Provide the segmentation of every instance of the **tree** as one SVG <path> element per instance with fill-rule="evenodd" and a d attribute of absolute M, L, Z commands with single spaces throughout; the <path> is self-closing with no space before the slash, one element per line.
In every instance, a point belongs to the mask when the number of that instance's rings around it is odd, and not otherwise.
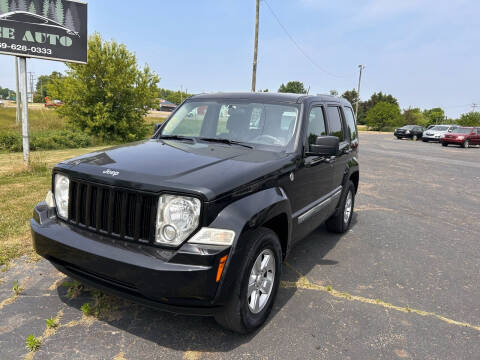
<path fill-rule="evenodd" d="M 472 111 L 461 115 L 460 119 L 456 122 L 460 125 L 463 126 L 480 126 L 480 112 Z"/>
<path fill-rule="evenodd" d="M 18 5 L 17 9 L 21 11 L 27 11 L 27 7 L 26 0 L 18 0 Z"/>
<path fill-rule="evenodd" d="M 44 0 L 43 3 L 42 10 L 42 14 L 44 17 L 48 17 L 49 6 L 49 2 L 48 0 Z"/>
<path fill-rule="evenodd" d="M 177 105 L 181 103 L 184 100 L 192 96 L 192 94 L 189 94 L 185 92 L 175 91 L 167 89 L 159 89 L 159 97 Z"/>
<path fill-rule="evenodd" d="M 66 27 L 71 30 L 76 30 L 76 27 L 75 22 L 72 16 L 72 12 L 71 12 L 70 8 L 68 8 L 65 17 L 65 27 Z"/>
<path fill-rule="evenodd" d="M 58 23 L 62 24 L 63 26 L 64 22 L 64 9 L 63 5 L 62 0 L 58 0 L 56 1 L 55 10 L 55 17 Z"/>
<path fill-rule="evenodd" d="M 404 109 L 403 114 L 402 125 L 419 125 L 423 126 L 427 125 L 427 119 L 419 108 L 409 108 L 405 110 Z"/>
<path fill-rule="evenodd" d="M 443 109 L 439 108 L 434 108 L 430 109 L 426 109 L 422 112 L 426 120 L 426 125 L 441 123 L 445 121 L 445 113 Z"/>
<path fill-rule="evenodd" d="M 49 4 L 48 15 L 46 16 L 50 19 L 55 20 L 55 12 L 56 14 L 55 4 L 53 0 L 51 0 Z"/>
<path fill-rule="evenodd" d="M 291 93 L 306 94 L 307 92 L 305 88 L 303 83 L 299 81 L 290 81 L 285 85 L 282 83 L 278 91 L 280 93 Z"/>
<path fill-rule="evenodd" d="M 34 1 L 32 0 L 30 3 L 30 5 L 28 11 L 28 12 L 36 14 L 37 12 L 36 8 L 35 7 Z"/>
<path fill-rule="evenodd" d="M 9 12 L 9 7 L 8 0 L 0 0 L 0 13 L 5 13 Z"/>
<path fill-rule="evenodd" d="M 338 91 L 333 89 L 334 90 L 330 90 L 330 95 L 334 96 L 338 96 Z"/>
<path fill-rule="evenodd" d="M 60 79 L 64 76 L 60 73 L 55 71 L 48 75 L 43 75 L 39 76 L 36 84 L 36 88 L 34 96 L 34 102 L 38 103 L 42 103 L 45 101 L 45 97 L 50 96 L 48 97 L 52 97 L 53 96 L 49 93 L 48 88 L 55 80 Z"/>
<path fill-rule="evenodd" d="M 348 90 L 344 92 L 341 96 L 342 97 L 349 101 L 351 105 L 355 107 L 356 104 L 359 99 L 357 91 L 354 89 L 350 90 Z"/>
<path fill-rule="evenodd" d="M 377 93 L 374 93 L 368 101 L 362 102 L 359 103 L 358 120 L 358 124 L 364 124 L 366 120 L 366 115 L 368 111 L 380 102 L 384 102 L 396 105 L 398 106 L 398 100 L 389 94 L 384 94 L 381 92 Z"/>
<path fill-rule="evenodd" d="M 17 11 L 18 9 L 18 5 L 16 1 L 17 0 L 11 0 L 10 3 L 9 11 Z"/>
<path fill-rule="evenodd" d="M 378 102 L 373 108 L 369 109 L 366 115 L 366 123 L 370 129 L 378 131 L 381 130 L 398 125 L 401 120 L 401 116 L 399 107 L 397 105 L 381 101 L 382 102 Z"/>
<path fill-rule="evenodd" d="M 155 108 L 157 104 L 158 87 L 159 77 L 152 72 L 147 64 L 143 69 L 139 68 L 135 55 L 127 50 L 126 46 L 113 41 L 104 42 L 99 34 L 94 34 L 89 38 L 88 47 L 88 64 L 67 64 L 67 75 L 59 79 L 54 80 L 47 88 L 53 97 L 63 101 L 64 105 L 57 110 L 59 114 L 67 119 L 68 123 L 89 134 L 96 136 L 105 141 L 130 141 L 143 139 L 148 131 L 144 118 L 150 108 Z"/>
<path fill-rule="evenodd" d="M 14 91 L 7 88 L 4 88 L 0 87 L 0 99 L 6 99 L 10 97 L 11 97 L 12 93 L 14 93 Z"/>

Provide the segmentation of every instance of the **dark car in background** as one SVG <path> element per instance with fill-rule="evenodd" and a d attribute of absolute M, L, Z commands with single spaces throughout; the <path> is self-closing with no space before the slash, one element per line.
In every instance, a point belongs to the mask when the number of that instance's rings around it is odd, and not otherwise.
<path fill-rule="evenodd" d="M 172 312 L 213 316 L 224 327 L 242 333 L 254 331 L 264 323 L 272 309 L 281 277 L 282 265 L 292 246 L 325 222 L 328 230 L 342 234 L 350 228 L 359 181 L 358 134 L 352 106 L 347 100 L 338 97 L 264 93 L 224 93 L 193 96 L 183 103 L 163 125 L 159 125 L 152 139 L 104 150 L 65 161 L 55 166 L 52 177 L 52 188 L 45 201 L 35 207 L 31 226 L 35 250 L 64 273 L 94 287 Z"/>
<path fill-rule="evenodd" d="M 480 145 L 480 127 L 475 128 L 473 127 L 461 127 L 454 130 L 453 132 L 445 134 L 441 141 L 442 145 L 446 147 L 451 144 L 459 145 L 464 148 L 468 148 L 471 145 Z"/>
<path fill-rule="evenodd" d="M 394 130 L 394 136 L 398 139 L 408 138 L 409 139 L 415 140 L 415 141 L 422 138 L 422 135 L 425 130 L 423 127 L 416 125 L 407 125 L 402 127 Z"/>

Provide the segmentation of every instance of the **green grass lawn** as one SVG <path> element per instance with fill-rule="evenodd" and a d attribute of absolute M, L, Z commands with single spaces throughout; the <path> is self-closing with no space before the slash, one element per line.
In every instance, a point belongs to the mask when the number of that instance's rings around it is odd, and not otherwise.
<path fill-rule="evenodd" d="M 11 259 L 27 254 L 34 254 L 31 242 L 29 223 L 35 204 L 45 199 L 46 194 L 51 187 L 51 169 L 57 163 L 63 160 L 100 149 L 105 147 L 91 147 L 89 148 L 42 151 L 36 151 L 31 153 L 31 165 L 28 170 L 24 167 L 21 153 L 0 153 L 0 266 L 8 264 Z M 66 125 L 65 121 L 59 117 L 54 109 L 31 109 L 29 115 L 30 133 L 41 132 L 53 133 L 65 129 Z M 21 132 L 21 125 L 15 124 L 16 108 L 0 108 L 0 133 Z M 164 117 L 146 117 L 145 121 L 152 127 L 153 135 L 153 124 L 165 121 Z"/>
<path fill-rule="evenodd" d="M 27 254 L 33 254 L 29 225 L 34 205 L 43 200 L 51 187 L 51 168 L 60 161 L 86 153 L 102 149 L 103 147 L 96 148 L 57 150 L 32 153 L 32 168 L 27 170 L 23 167 L 22 153 L 10 153 L 0 154 L 0 266 L 7 264 L 12 259 Z"/>
<path fill-rule="evenodd" d="M 53 109 L 33 109 L 29 111 L 29 129 L 33 131 L 60 130 L 65 128 L 65 121 L 58 116 L 57 112 Z M 16 124 L 16 108 L 0 108 L 0 131 L 21 131 L 21 124 Z"/>

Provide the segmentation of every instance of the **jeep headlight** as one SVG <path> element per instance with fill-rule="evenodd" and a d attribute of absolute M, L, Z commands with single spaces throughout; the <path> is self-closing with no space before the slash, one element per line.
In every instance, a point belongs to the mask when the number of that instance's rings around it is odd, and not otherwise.
<path fill-rule="evenodd" d="M 174 247 L 180 245 L 198 227 L 200 214 L 201 204 L 198 198 L 170 195 L 163 195 L 159 198 L 157 214 L 155 240 L 157 244 L 165 245 Z"/>
<path fill-rule="evenodd" d="M 56 174 L 54 180 L 54 190 L 55 202 L 57 209 L 57 213 L 61 218 L 66 219 L 68 218 L 69 192 L 69 183 L 70 185 L 69 179 L 67 176 L 60 174 Z"/>

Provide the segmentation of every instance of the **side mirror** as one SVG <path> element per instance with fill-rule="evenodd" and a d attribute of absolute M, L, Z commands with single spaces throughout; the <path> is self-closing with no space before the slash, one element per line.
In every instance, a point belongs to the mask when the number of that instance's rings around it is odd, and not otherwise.
<path fill-rule="evenodd" d="M 320 136 L 316 138 L 315 144 L 310 144 L 309 148 L 308 155 L 321 156 L 336 156 L 339 151 L 339 138 L 335 136 Z"/>
<path fill-rule="evenodd" d="M 162 125 L 162 123 L 156 123 L 154 126 L 154 135 Z"/>

